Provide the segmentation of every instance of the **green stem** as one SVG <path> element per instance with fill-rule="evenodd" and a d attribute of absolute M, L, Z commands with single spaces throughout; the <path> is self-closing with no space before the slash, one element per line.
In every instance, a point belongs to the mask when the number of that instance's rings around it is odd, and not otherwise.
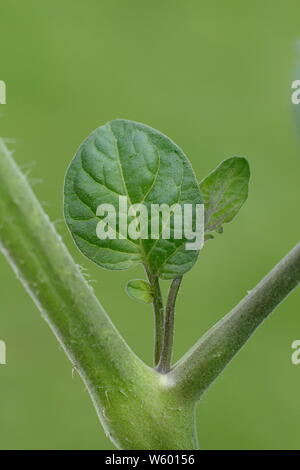
<path fill-rule="evenodd" d="M 152 274 L 145 265 L 145 269 L 152 289 L 153 295 L 154 324 L 154 329 L 155 333 L 154 344 L 154 366 L 158 365 L 161 355 L 163 341 L 164 325 L 164 308 L 162 296 L 158 276 Z"/>
<path fill-rule="evenodd" d="M 165 375 L 170 369 L 172 354 L 173 345 L 174 327 L 175 306 L 176 300 L 181 283 L 183 277 L 180 277 L 173 280 L 171 284 L 168 296 L 164 325 L 164 329 L 163 344 L 159 363 L 156 370 Z"/>
<path fill-rule="evenodd" d="M 108 436 L 118 448 L 132 450 L 184 450 L 197 448 L 197 440 L 194 423 L 194 405 L 199 396 L 217 376 L 263 320 L 300 282 L 300 243 L 295 247 L 237 306 L 202 338 L 190 352 L 181 359 L 169 373 L 161 374 L 145 365 L 130 349 L 113 325 L 74 262 L 37 200 L 25 178 L 14 162 L 4 143 L 0 139 L 0 248 L 47 321 L 89 390 L 100 419 Z M 156 316 L 156 365 L 162 349 L 164 312 L 158 277 L 149 276 L 155 297 L 154 307 Z M 179 281 L 175 282 L 169 302 L 169 319 L 172 323 L 175 299 Z"/>
<path fill-rule="evenodd" d="M 186 397 L 196 401 L 203 392 L 215 379 L 244 344 L 259 325 L 283 300 L 300 282 L 300 242 L 282 259 L 256 287 L 227 315 L 208 331 L 184 357 L 179 361 L 168 375 L 171 381 L 176 383 L 175 387 Z"/>
<path fill-rule="evenodd" d="M 106 402 L 105 390 L 113 386 L 124 387 L 128 380 L 132 380 L 144 365 L 130 349 L 115 328 L 77 266 L 72 259 L 52 224 L 39 203 L 26 179 L 13 160 L 4 143 L 0 139 L 0 247 L 19 278 L 49 324 L 76 369 L 82 377 L 95 403 L 98 403 L 98 408 L 102 408 Z"/>

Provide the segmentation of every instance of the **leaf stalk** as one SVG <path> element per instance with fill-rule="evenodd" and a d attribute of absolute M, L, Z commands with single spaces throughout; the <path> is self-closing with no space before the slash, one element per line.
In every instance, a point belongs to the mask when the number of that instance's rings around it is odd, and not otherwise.
<path fill-rule="evenodd" d="M 160 360 L 162 350 L 164 330 L 164 307 L 162 295 L 160 286 L 159 282 L 159 278 L 157 275 L 153 275 L 148 269 L 145 264 L 145 269 L 152 289 L 153 297 L 154 325 L 155 336 L 154 341 L 154 366 L 157 366 Z"/>
<path fill-rule="evenodd" d="M 161 373 L 164 374 L 168 373 L 170 369 L 172 356 L 173 344 L 174 329 L 175 307 L 176 300 L 182 280 L 182 276 L 174 279 L 171 284 L 169 292 L 168 297 L 165 316 L 164 323 L 164 332 L 162 349 L 160 359 L 156 370 Z"/>

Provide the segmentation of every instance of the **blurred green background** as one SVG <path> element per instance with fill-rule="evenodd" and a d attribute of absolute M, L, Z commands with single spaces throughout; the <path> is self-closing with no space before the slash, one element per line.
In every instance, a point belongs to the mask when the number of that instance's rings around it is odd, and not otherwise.
<path fill-rule="evenodd" d="M 0 78 L 7 83 L 7 105 L 0 105 L 0 135 L 16 139 L 13 145 L 18 163 L 28 170 L 36 192 L 79 264 L 87 268 L 99 298 L 132 348 L 150 364 L 152 359 L 152 310 L 126 297 L 124 286 L 127 280 L 142 275 L 141 269 L 116 273 L 98 268 L 82 256 L 74 246 L 62 220 L 62 190 L 64 173 L 78 145 L 94 128 L 118 117 L 144 122 L 168 135 L 186 152 L 200 180 L 227 156 L 246 155 L 250 161 L 252 177 L 249 199 L 235 221 L 225 228 L 225 233 L 206 245 L 196 266 L 186 277 L 178 304 L 175 355 L 177 359 L 209 327 L 238 302 L 299 239 L 300 165 L 300 144 L 295 131 L 290 100 L 292 80 L 300 79 L 293 71 L 296 60 L 295 42 L 300 37 L 299 0 L 207 1 L 153 0 L 149 2 L 134 0 L 49 0 L 1 1 L 0 32 Z M 0 260 L 0 338 L 7 343 L 7 365 L 0 367 L 0 449 L 113 449 L 99 423 L 86 390 L 44 321 L 2 256 Z M 300 449 L 300 367 L 291 364 L 291 343 L 300 337 L 300 295 L 299 291 L 292 294 L 263 325 L 202 399 L 198 409 L 198 427 L 201 446 L 206 449 Z"/>

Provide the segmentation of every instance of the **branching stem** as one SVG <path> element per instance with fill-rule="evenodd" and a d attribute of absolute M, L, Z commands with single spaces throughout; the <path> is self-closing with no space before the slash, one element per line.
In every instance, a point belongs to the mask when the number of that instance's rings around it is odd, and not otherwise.
<path fill-rule="evenodd" d="M 300 242 L 254 287 L 237 306 L 208 331 L 174 367 L 170 373 L 170 380 L 174 383 L 176 388 L 181 391 L 186 399 L 197 400 L 203 392 L 215 379 L 245 343 L 258 326 L 284 299 L 300 282 Z"/>
<path fill-rule="evenodd" d="M 26 179 L 13 160 L 7 148 L 0 138 L 0 249 L 7 258 L 17 275 L 47 321 L 70 359 L 82 377 L 90 393 L 101 421 L 107 433 L 118 448 L 130 450 L 189 450 L 197 448 L 194 420 L 194 405 L 203 392 L 221 372 L 260 324 L 300 282 L 300 243 L 284 257 L 256 287 L 226 316 L 207 332 L 187 354 L 169 372 L 172 350 L 175 302 L 181 279 L 175 279 L 170 289 L 164 325 L 164 308 L 158 277 L 148 273 L 154 296 L 155 328 L 155 364 L 165 376 L 146 366 L 131 350 L 112 323 L 80 272 L 32 191 Z"/>

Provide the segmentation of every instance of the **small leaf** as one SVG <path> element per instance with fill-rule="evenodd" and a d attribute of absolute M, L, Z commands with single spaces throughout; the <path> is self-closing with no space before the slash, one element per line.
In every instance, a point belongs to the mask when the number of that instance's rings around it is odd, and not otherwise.
<path fill-rule="evenodd" d="M 199 250 L 187 250 L 185 234 L 179 239 L 172 230 L 169 238 L 163 237 L 160 229 L 158 238 L 136 238 L 128 236 L 122 238 L 123 232 L 119 225 L 119 219 L 109 219 L 107 223 L 108 231 L 112 228 L 113 236 L 104 239 L 98 236 L 97 227 L 102 224 L 98 210 L 100 204 L 112 205 L 116 213 L 126 217 L 127 209 L 120 210 L 120 197 L 124 200 L 126 207 L 131 208 L 136 204 L 144 205 L 149 212 L 152 205 L 166 204 L 170 207 L 174 204 L 181 206 L 188 204 L 195 206 L 202 203 L 199 188 L 192 168 L 187 158 L 181 149 L 167 137 L 156 130 L 142 124 L 122 119 L 117 119 L 97 128 L 80 146 L 67 171 L 64 190 L 64 211 L 66 221 L 75 243 L 82 253 L 94 262 L 107 269 L 116 270 L 128 269 L 139 263 L 147 266 L 151 274 L 167 279 L 179 277 L 192 268 L 198 258 Z M 136 221 L 138 217 L 131 217 L 128 221 L 128 226 Z M 197 223 L 193 214 L 192 225 Z M 162 225 L 162 219 L 160 214 L 159 219 Z"/>
<path fill-rule="evenodd" d="M 204 237 L 204 241 L 207 241 L 215 238 L 214 235 L 207 233 L 205 233 Z"/>
<path fill-rule="evenodd" d="M 205 207 L 205 233 L 212 232 L 222 233 L 223 229 L 222 224 L 230 222 L 235 217 L 239 210 L 246 200 L 248 196 L 248 189 L 250 174 L 248 161 L 242 157 L 232 157 L 225 160 L 212 172 L 203 180 L 200 183 L 200 191 Z M 213 238 L 206 235 L 206 239 Z"/>
<path fill-rule="evenodd" d="M 126 291 L 129 296 L 137 300 L 141 301 L 145 303 L 149 303 L 153 302 L 153 295 L 150 284 L 147 281 L 139 279 L 135 279 L 129 281 L 126 286 Z"/>

